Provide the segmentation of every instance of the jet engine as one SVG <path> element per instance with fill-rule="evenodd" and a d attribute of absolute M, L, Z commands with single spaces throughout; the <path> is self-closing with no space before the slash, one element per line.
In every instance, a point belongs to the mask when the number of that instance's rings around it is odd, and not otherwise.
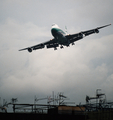
<path fill-rule="evenodd" d="M 83 33 L 82 32 L 78 34 L 79 39 L 80 38 L 83 38 Z"/>
<path fill-rule="evenodd" d="M 46 46 L 43 44 L 41 44 L 41 48 L 44 48 Z"/>
<path fill-rule="evenodd" d="M 32 48 L 28 48 L 28 52 L 32 52 Z"/>
<path fill-rule="evenodd" d="M 33 50 L 40 49 L 44 48 L 46 46 L 43 44 L 41 44 L 38 46 L 33 47 Z"/>
<path fill-rule="evenodd" d="M 94 30 L 95 33 L 99 33 L 99 30 L 97 29 Z"/>

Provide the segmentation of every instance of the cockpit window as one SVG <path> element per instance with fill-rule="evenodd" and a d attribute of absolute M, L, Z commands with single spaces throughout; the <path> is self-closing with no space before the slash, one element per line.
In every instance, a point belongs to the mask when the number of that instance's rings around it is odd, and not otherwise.
<path fill-rule="evenodd" d="M 53 23 L 52 26 L 55 26 L 57 24 Z"/>
<path fill-rule="evenodd" d="M 52 26 L 52 28 L 59 28 L 59 26 L 57 24 L 53 23 Z"/>

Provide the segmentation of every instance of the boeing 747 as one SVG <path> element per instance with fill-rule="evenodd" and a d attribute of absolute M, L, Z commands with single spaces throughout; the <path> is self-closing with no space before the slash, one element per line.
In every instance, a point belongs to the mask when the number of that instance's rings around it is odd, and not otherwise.
<path fill-rule="evenodd" d="M 99 29 L 101 29 L 105 27 L 112 25 L 110 24 L 103 26 L 95 28 L 90 30 L 84 31 L 82 31 L 78 33 L 72 34 L 68 34 L 67 36 L 66 32 L 65 32 L 59 28 L 60 27 L 56 24 L 53 24 L 52 27 L 51 31 L 52 35 L 54 38 L 48 41 L 44 42 L 41 43 L 33 46 L 18 50 L 20 51 L 24 50 L 28 50 L 28 52 L 32 52 L 34 50 L 41 49 L 45 47 L 46 46 L 48 48 L 54 48 L 54 50 L 57 50 L 57 46 L 58 48 L 60 44 L 60 47 L 62 50 L 63 46 L 67 46 L 67 48 L 70 44 L 74 45 L 74 41 L 75 42 L 79 40 L 82 39 L 86 36 L 96 33 L 99 33 Z"/>

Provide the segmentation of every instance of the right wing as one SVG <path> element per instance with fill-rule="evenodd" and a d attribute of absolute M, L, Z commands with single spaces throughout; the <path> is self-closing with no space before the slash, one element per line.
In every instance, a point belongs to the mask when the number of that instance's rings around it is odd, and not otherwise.
<path fill-rule="evenodd" d="M 99 33 L 99 29 L 101 29 L 105 27 L 112 25 L 110 24 L 107 25 L 95 28 L 90 30 L 84 31 L 79 32 L 79 33 L 68 35 L 66 35 L 66 38 L 71 42 L 69 43 L 74 43 L 76 41 L 81 39 L 85 36 L 87 36 L 95 33 Z"/>
<path fill-rule="evenodd" d="M 32 50 L 34 50 L 41 49 L 45 47 L 46 44 L 47 48 L 55 48 L 59 46 L 59 45 L 56 40 L 57 39 L 53 39 L 48 41 L 47 41 L 33 46 L 21 49 L 18 51 L 29 50 L 27 51 L 32 52 Z"/>

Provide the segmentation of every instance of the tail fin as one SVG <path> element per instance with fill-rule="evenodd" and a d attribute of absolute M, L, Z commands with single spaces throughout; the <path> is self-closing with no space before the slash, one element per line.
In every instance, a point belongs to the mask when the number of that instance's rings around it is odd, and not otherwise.
<path fill-rule="evenodd" d="M 66 36 L 68 34 L 67 27 L 68 26 L 65 26 L 65 30 Z"/>

